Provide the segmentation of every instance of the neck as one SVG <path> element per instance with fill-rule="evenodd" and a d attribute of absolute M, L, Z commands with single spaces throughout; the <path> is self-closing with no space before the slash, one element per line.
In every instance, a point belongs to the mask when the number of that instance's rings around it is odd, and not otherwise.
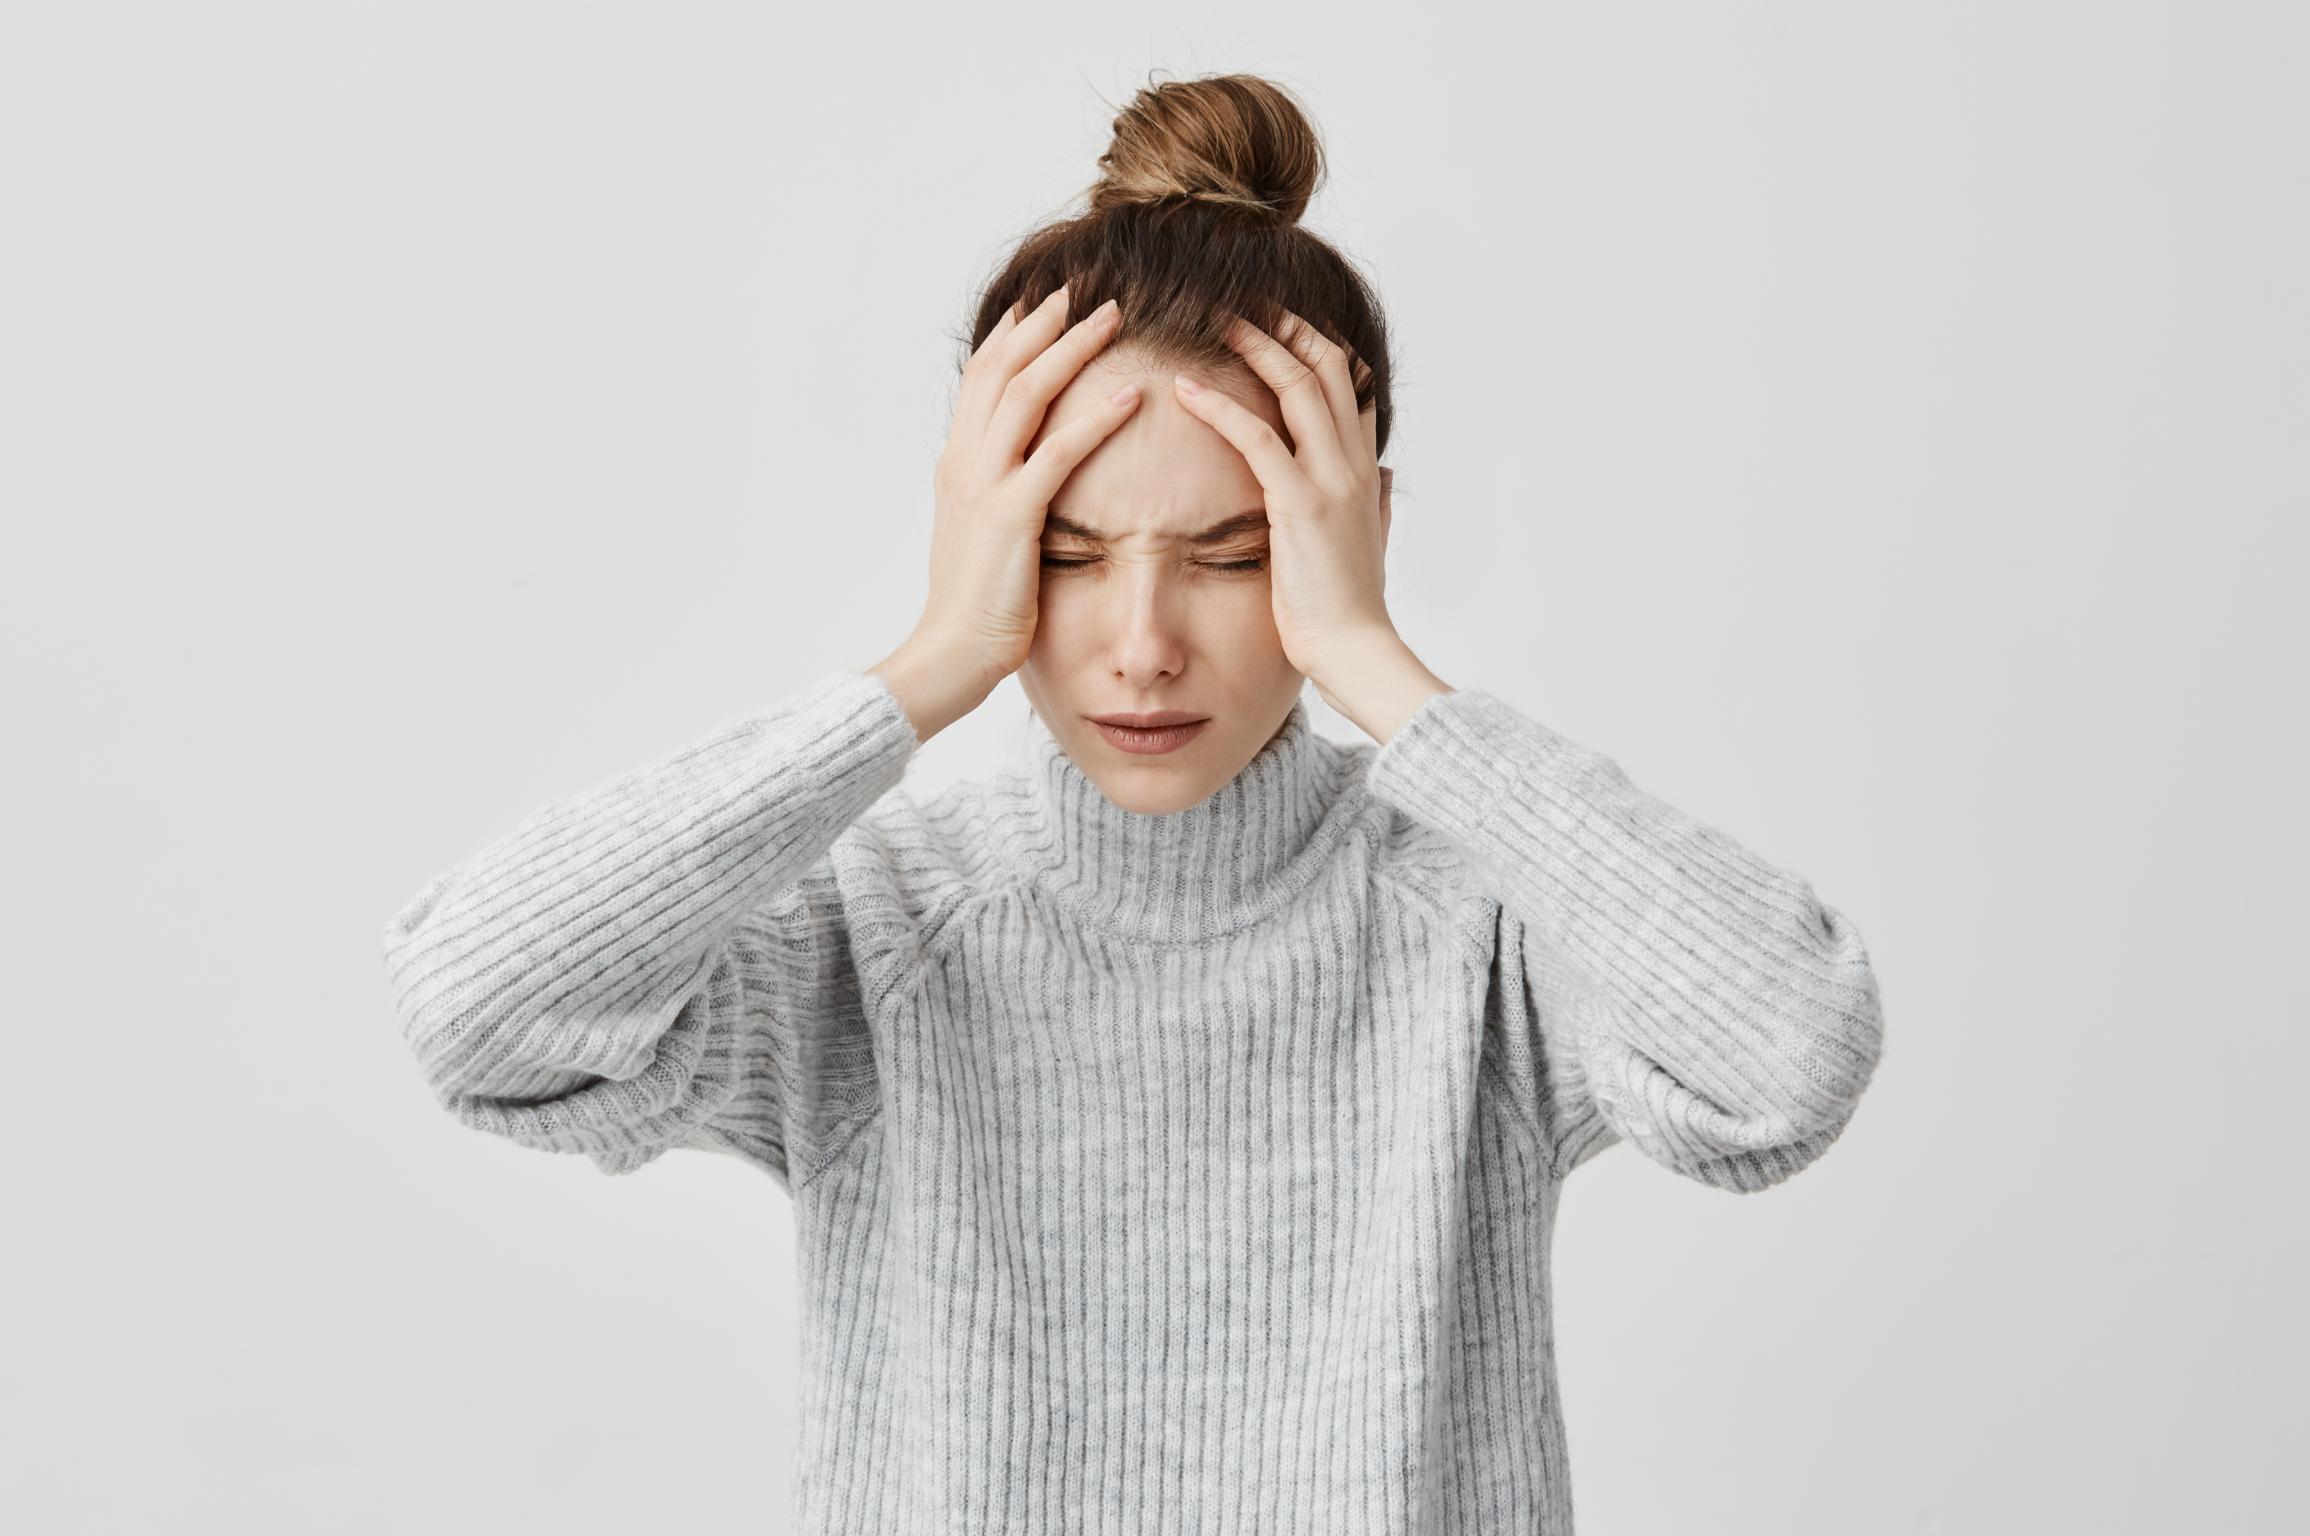
<path fill-rule="evenodd" d="M 1109 801 L 1038 724 L 1034 732 L 1033 788 L 1046 835 L 1025 856 L 1040 883 L 1091 925 L 1147 940 L 1192 942 L 1232 932 L 1279 908 L 1310 879 L 1353 816 L 1332 814 L 1357 777 L 1353 754 L 1313 736 L 1303 707 L 1295 706 L 1281 731 L 1226 785 L 1195 807 L 1164 815 L 1144 815 L 1119 809 Z"/>

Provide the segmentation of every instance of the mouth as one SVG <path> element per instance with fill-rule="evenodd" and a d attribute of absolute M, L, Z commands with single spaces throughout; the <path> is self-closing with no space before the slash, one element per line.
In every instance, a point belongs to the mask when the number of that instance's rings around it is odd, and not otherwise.
<path fill-rule="evenodd" d="M 1177 750 L 1196 737 L 1210 721 L 1210 717 L 1179 711 L 1158 711 L 1142 713 L 1117 713 L 1086 717 L 1109 743 L 1122 751 L 1142 755 L 1159 755 Z"/>

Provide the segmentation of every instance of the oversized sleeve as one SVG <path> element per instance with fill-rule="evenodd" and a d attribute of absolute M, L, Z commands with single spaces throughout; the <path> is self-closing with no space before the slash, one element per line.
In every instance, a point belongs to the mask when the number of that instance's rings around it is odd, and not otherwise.
<path fill-rule="evenodd" d="M 916 740 L 899 704 L 878 679 L 840 673 L 769 713 L 727 728 L 661 764 L 543 809 L 418 895 L 388 926 L 385 952 L 402 1027 L 428 1082 L 443 1104 L 469 1125 L 542 1149 L 586 1153 L 609 1171 L 627 1171 L 682 1143 L 739 1152 L 787 1179 L 791 1140 L 826 1131 L 871 1085 L 837 897 L 825 857 L 838 837 L 901 777 Z"/>
<path fill-rule="evenodd" d="M 1502 907 L 1500 983 L 1522 979 L 1537 1037 L 1527 1065 L 1539 1079 L 1546 1132 L 1564 1168 L 1619 1135 L 1675 1171 L 1716 1186 L 1754 1191 L 1791 1176 L 1825 1151 L 1848 1122 L 1880 1056 L 1881 1024 L 1876 983 L 1860 937 L 1850 922 L 1817 900 L 1808 884 L 1632 785 L 1618 767 L 1479 692 L 1432 698 L 1374 759 L 1373 793 L 1463 850 Z"/>

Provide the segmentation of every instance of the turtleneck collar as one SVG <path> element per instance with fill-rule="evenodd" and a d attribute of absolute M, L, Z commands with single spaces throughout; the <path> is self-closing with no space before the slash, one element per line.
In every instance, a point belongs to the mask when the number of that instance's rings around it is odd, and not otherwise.
<path fill-rule="evenodd" d="M 1127 936 L 1162 942 L 1194 942 L 1241 929 L 1280 909 L 1312 878 L 1354 816 L 1339 801 L 1359 781 L 1354 754 L 1314 735 L 1303 705 L 1295 705 L 1282 730 L 1237 776 L 1199 805 L 1167 815 L 1143 815 L 1116 808 L 1078 768 L 1039 721 L 1033 726 L 1028 791 L 1043 834 L 1019 852 L 1040 884 L 1087 921 Z"/>

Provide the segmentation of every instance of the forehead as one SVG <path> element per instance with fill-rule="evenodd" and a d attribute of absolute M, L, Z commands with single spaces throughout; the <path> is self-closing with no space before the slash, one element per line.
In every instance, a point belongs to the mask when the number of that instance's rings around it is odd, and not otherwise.
<path fill-rule="evenodd" d="M 1178 404 L 1171 381 L 1177 370 L 1129 354 L 1093 360 L 1053 403 L 1037 441 L 1129 383 L 1139 384 L 1142 401 L 1132 417 L 1080 463 L 1051 501 L 1051 511 L 1112 536 L 1184 537 L 1230 516 L 1264 507 L 1264 495 L 1248 464 L 1225 439 Z M 1198 370 L 1193 374 L 1282 430 L 1281 412 L 1272 393 L 1250 376 Z"/>

